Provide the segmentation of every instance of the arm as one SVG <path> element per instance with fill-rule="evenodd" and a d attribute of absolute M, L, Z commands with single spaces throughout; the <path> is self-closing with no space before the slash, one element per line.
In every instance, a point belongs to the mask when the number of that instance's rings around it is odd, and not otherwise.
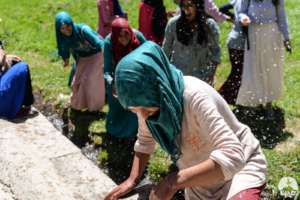
<path fill-rule="evenodd" d="M 134 156 L 134 158 L 132 167 L 130 175 L 128 179 L 135 184 L 138 183 L 139 180 L 143 174 L 144 171 L 150 158 L 150 156 L 149 154 L 139 153 L 141 152 L 136 152 Z"/>
<path fill-rule="evenodd" d="M 58 54 L 60 56 L 64 59 L 63 60 L 69 59 L 70 55 L 70 51 L 66 44 L 64 42 L 63 38 L 61 38 L 61 37 L 57 31 L 56 32 L 56 40 L 57 44 Z"/>
<path fill-rule="evenodd" d="M 285 10 L 284 0 L 279 0 L 279 4 L 276 6 L 277 18 L 278 19 L 277 21 L 279 29 L 283 35 L 285 41 L 288 40 L 290 40 L 290 35 L 288 29 L 288 22 Z"/>
<path fill-rule="evenodd" d="M 219 11 L 218 7 L 216 5 L 213 0 L 205 0 L 204 4 L 205 10 L 205 12 L 213 17 L 216 21 L 221 22 L 225 21 L 226 20 L 230 19 L 231 18 Z"/>
<path fill-rule="evenodd" d="M 207 95 L 203 95 L 198 92 L 194 95 L 190 105 L 191 113 L 196 119 L 199 125 L 200 130 L 207 134 L 208 138 L 213 149 L 207 161 L 206 165 L 213 166 L 210 160 L 211 160 L 218 164 L 220 168 L 216 167 L 215 170 L 221 169 L 223 176 L 226 181 L 231 179 L 245 165 L 244 156 L 242 145 L 237 137 L 232 130 L 228 125 L 223 117 L 219 112 L 215 104 L 213 103 L 214 99 Z M 220 176 L 206 181 L 206 184 L 211 184 L 212 182 L 220 180 Z M 202 166 L 202 163 L 197 164 Z M 200 183 L 200 187 L 201 185 L 204 183 Z M 209 168 L 212 170 L 214 168 Z"/>
<path fill-rule="evenodd" d="M 224 177 L 221 170 L 219 165 L 215 161 L 208 159 L 200 164 L 178 171 L 180 172 L 175 172 L 169 175 L 161 182 L 155 187 L 153 189 L 150 194 L 150 200 L 155 199 L 171 199 L 174 194 L 175 194 L 177 190 L 191 187 L 195 186 L 199 186 L 208 187 L 221 181 L 224 180 Z"/>
<path fill-rule="evenodd" d="M 57 30 L 55 30 L 56 38 L 57 47 L 58 51 L 58 55 L 61 56 L 65 63 L 64 66 L 66 66 L 66 62 L 67 64 L 70 56 L 70 51 L 68 46 L 65 42 L 61 33 L 60 30 L 55 29 Z"/>
<path fill-rule="evenodd" d="M 115 200 L 131 191 L 138 182 L 143 173 L 143 172 L 150 157 L 149 155 L 141 153 L 135 152 L 133 163 L 130 175 L 127 180 L 126 180 L 118 186 L 111 191 L 110 193 L 105 196 L 104 200 Z"/>
<path fill-rule="evenodd" d="M 213 65 L 217 65 L 221 63 L 221 50 L 219 38 L 220 36 L 220 31 L 218 26 L 217 23 L 212 20 L 209 21 L 209 26 L 212 33 L 209 37 L 210 37 L 209 44 L 209 49 L 211 56 L 211 58 L 210 59 Z"/>
<path fill-rule="evenodd" d="M 61 56 L 64 62 L 64 67 L 68 66 L 69 64 L 70 51 L 69 48 L 66 47 L 63 43 L 62 39 L 58 38 L 57 39 L 57 45 L 58 51 L 58 55 Z"/>
<path fill-rule="evenodd" d="M 22 61 L 22 60 L 19 56 L 10 54 L 7 54 L 6 57 L 6 62 L 7 62 L 9 66 L 11 66 L 17 63 Z"/>
<path fill-rule="evenodd" d="M 248 9 L 250 2 L 250 0 L 241 0 L 239 9 L 237 10 L 238 14 L 238 21 L 242 23 L 243 26 L 248 26 L 251 22 L 250 18 L 248 16 Z"/>
<path fill-rule="evenodd" d="M 105 39 L 104 42 L 104 79 L 106 83 L 106 85 L 111 85 L 113 81 L 112 73 L 111 68 L 112 70 L 112 57 L 111 42 L 111 38 L 109 34 Z"/>
<path fill-rule="evenodd" d="M 64 60 L 69 59 L 70 55 L 70 53 L 69 49 L 62 47 L 58 47 L 58 53 L 63 59 Z"/>
<path fill-rule="evenodd" d="M 92 30 L 89 26 L 86 25 L 82 27 L 82 32 L 84 39 L 88 41 L 90 45 L 98 51 L 102 51 L 103 43 L 103 41 L 97 33 Z"/>
<path fill-rule="evenodd" d="M 135 144 L 134 148 L 136 152 L 134 156 L 133 163 L 131 170 L 130 177 L 129 175 L 128 179 L 111 191 L 104 199 L 105 200 L 110 200 L 117 199 L 131 191 L 138 182 L 142 175 L 145 169 L 150 157 L 150 155 L 154 150 L 155 146 L 155 142 L 145 122 L 139 118 L 138 117 L 139 123 L 138 138 Z"/>
<path fill-rule="evenodd" d="M 164 51 L 167 57 L 170 59 L 173 47 L 173 44 L 175 39 L 176 29 L 175 31 L 176 25 L 176 20 L 175 22 L 173 17 L 168 23 L 166 27 L 164 38 L 162 46 L 162 48 Z"/>

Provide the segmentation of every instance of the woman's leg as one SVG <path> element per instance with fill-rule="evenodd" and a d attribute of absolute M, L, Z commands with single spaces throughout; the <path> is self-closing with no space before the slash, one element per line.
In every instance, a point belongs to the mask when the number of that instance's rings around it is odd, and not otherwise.
<path fill-rule="evenodd" d="M 267 102 L 265 106 L 266 114 L 266 118 L 269 119 L 273 119 L 274 115 L 274 111 L 272 107 L 272 102 L 268 102 L 268 104 Z"/>
<path fill-rule="evenodd" d="M 238 93 L 241 83 L 241 79 L 243 67 L 244 54 L 244 50 L 232 49 L 228 49 L 229 51 L 230 61 L 232 66 L 230 74 L 225 82 L 221 87 L 219 90 L 219 92 L 228 103 L 234 105 L 236 102 L 237 97 Z"/>

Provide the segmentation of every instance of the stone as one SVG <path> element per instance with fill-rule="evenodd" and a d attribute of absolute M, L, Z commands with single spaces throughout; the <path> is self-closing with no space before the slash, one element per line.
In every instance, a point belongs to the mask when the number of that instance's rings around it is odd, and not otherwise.
<path fill-rule="evenodd" d="M 26 119 L 20 119 L 12 121 L 8 121 L 0 118 L 0 200 L 102 200 L 106 194 L 116 186 L 114 182 L 106 175 L 93 163 L 84 156 L 79 149 L 74 145 L 51 124 L 42 114 L 38 113 L 36 116 Z M 137 199 L 137 195 L 126 199 L 131 200 Z"/>

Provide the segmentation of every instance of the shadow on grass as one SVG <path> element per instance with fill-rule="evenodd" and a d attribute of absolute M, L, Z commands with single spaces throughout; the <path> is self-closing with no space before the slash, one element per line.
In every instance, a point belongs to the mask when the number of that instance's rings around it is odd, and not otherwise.
<path fill-rule="evenodd" d="M 288 137 L 292 137 L 293 134 L 284 130 L 285 127 L 284 110 L 278 107 L 273 107 L 274 112 L 273 116 L 268 118 L 265 109 L 261 107 L 251 107 L 237 106 L 233 111 L 236 116 L 239 120 L 241 122 L 249 126 L 254 134 L 260 142 L 263 148 L 273 149 L 278 143 L 286 140 Z"/>

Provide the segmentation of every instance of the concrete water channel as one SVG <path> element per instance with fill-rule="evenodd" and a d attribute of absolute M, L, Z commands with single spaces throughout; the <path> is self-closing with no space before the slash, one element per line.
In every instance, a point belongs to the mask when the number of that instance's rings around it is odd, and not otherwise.
<path fill-rule="evenodd" d="M 0 118 L 0 200 L 102 200 L 107 193 L 115 186 L 115 183 L 100 169 L 91 161 L 82 154 L 81 150 L 74 145 L 48 121 L 46 117 L 38 112 L 36 115 L 29 118 L 10 121 Z M 137 195 L 126 198 L 130 200 L 138 199 Z"/>

